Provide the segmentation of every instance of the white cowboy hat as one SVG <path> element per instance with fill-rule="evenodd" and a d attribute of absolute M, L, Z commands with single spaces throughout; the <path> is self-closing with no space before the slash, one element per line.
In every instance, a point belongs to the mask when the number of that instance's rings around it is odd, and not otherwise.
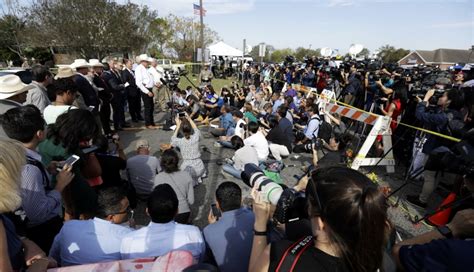
<path fill-rule="evenodd" d="M 104 65 L 97 59 L 89 59 L 89 62 L 90 66 L 95 67 L 104 67 Z"/>
<path fill-rule="evenodd" d="M 0 77 L 0 99 L 6 99 L 22 93 L 25 92 L 30 89 L 34 88 L 34 86 L 23 83 L 19 77 L 15 75 L 6 75 Z"/>
<path fill-rule="evenodd" d="M 66 78 L 71 77 L 75 75 L 75 73 L 71 67 L 67 66 L 63 66 L 58 68 L 58 72 L 54 78 L 56 80 L 62 78 Z"/>
<path fill-rule="evenodd" d="M 91 65 L 84 59 L 75 59 L 73 63 L 69 66 L 74 69 L 87 67 L 91 67 Z"/>
<path fill-rule="evenodd" d="M 149 58 L 150 59 L 147 54 L 142 54 L 138 56 L 138 61 L 140 62 L 145 61 L 150 62 Z"/>

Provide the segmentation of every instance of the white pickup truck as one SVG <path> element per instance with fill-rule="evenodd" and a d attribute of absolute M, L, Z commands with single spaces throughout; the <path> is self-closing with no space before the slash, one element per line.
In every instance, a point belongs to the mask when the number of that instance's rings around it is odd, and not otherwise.
<path fill-rule="evenodd" d="M 165 70 L 172 70 L 176 72 L 177 72 L 185 70 L 185 64 L 173 64 L 171 60 L 167 59 L 157 59 L 157 65 Z"/>

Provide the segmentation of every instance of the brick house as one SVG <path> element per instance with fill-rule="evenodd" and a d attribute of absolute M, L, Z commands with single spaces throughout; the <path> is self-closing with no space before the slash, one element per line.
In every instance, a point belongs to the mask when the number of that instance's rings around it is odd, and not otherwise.
<path fill-rule="evenodd" d="M 408 67 L 416 65 L 425 65 L 438 66 L 442 69 L 445 70 L 457 63 L 469 63 L 474 62 L 474 55 L 471 50 L 453 49 L 446 49 L 442 48 L 431 51 L 425 50 L 416 50 L 411 52 L 407 55 L 398 61 L 398 64 L 403 67 Z"/>

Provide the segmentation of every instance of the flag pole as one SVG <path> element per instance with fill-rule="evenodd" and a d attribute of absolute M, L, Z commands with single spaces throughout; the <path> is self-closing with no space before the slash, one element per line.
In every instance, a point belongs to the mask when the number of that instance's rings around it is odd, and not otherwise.
<path fill-rule="evenodd" d="M 204 49 L 205 51 L 204 44 L 204 30 L 203 15 L 204 11 L 203 4 L 203 0 L 200 0 L 200 22 L 201 26 L 200 31 L 201 49 L 201 68 L 205 67 L 204 66 Z"/>
<path fill-rule="evenodd" d="M 195 59 L 196 57 L 196 45 L 195 24 L 194 20 L 196 16 L 194 15 L 196 14 L 193 14 L 192 23 L 192 27 L 193 43 L 193 62 L 197 59 Z"/>

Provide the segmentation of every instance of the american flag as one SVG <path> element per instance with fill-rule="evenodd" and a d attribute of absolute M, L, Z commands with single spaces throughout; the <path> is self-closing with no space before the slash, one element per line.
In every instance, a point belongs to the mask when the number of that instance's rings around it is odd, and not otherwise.
<path fill-rule="evenodd" d="M 206 10 L 200 7 L 202 6 L 195 4 L 193 4 L 194 14 L 196 15 L 200 15 L 201 9 L 202 11 L 202 15 L 205 16 L 206 12 Z"/>

